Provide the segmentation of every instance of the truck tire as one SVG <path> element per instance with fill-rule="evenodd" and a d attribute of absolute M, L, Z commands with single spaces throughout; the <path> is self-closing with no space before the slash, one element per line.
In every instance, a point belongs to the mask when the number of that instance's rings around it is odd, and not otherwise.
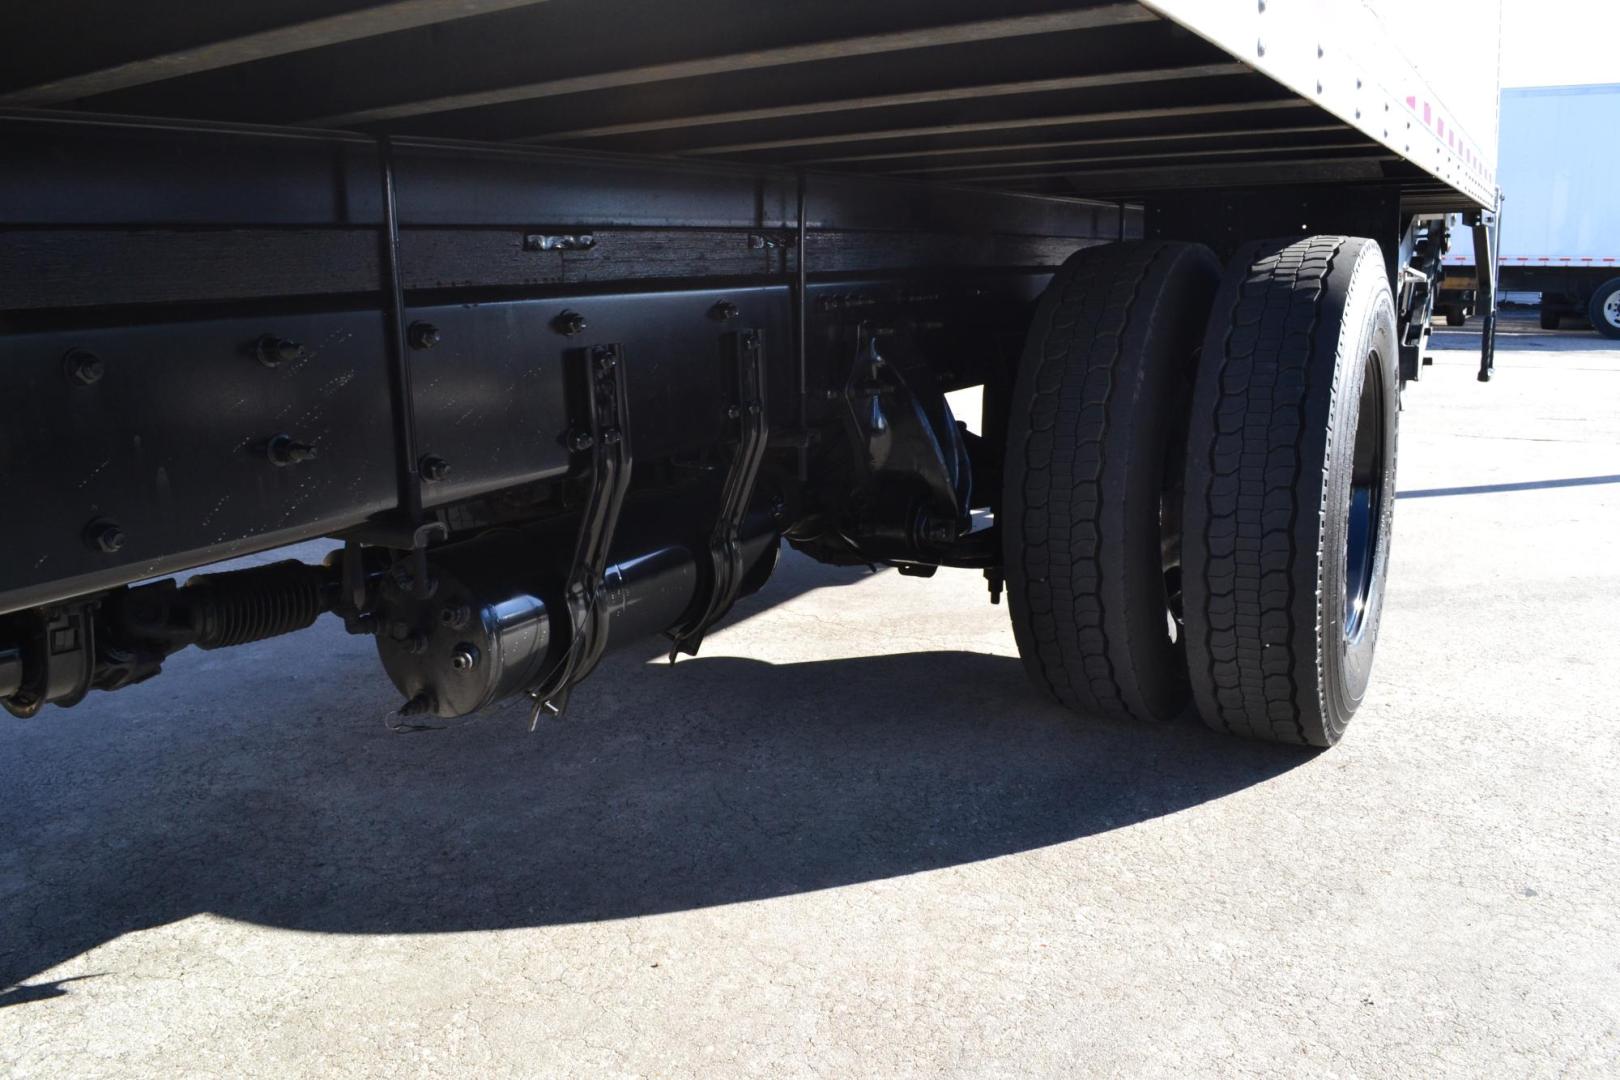
<path fill-rule="evenodd" d="M 1592 326 L 1600 335 L 1612 339 L 1620 339 L 1620 276 L 1605 282 L 1594 292 L 1588 303 L 1588 316 Z"/>
<path fill-rule="evenodd" d="M 1460 308 L 1455 306 L 1449 306 L 1444 310 L 1445 322 L 1448 327 L 1462 327 L 1466 325 L 1466 317 Z"/>
<path fill-rule="evenodd" d="M 1171 242 L 1129 242 L 1084 249 L 1065 261 L 1038 302 L 1011 399 L 1002 509 L 1004 555 L 1010 612 L 1019 651 L 1033 682 L 1062 704 L 1080 713 L 1143 720 L 1169 720 L 1185 711 L 1188 696 L 1181 627 L 1169 614 L 1179 603 L 1179 548 L 1166 542 L 1166 518 L 1179 516 L 1180 450 L 1197 351 L 1220 276 L 1219 262 L 1205 246 Z"/>
<path fill-rule="evenodd" d="M 1323 747 L 1338 741 L 1365 693 L 1381 614 L 1394 504 L 1399 372 L 1395 316 L 1382 253 L 1374 241 L 1335 235 L 1246 244 L 1230 264 L 1215 302 L 1192 399 L 1186 465 L 1183 554 L 1188 664 L 1194 699 L 1210 727 L 1254 738 Z"/>

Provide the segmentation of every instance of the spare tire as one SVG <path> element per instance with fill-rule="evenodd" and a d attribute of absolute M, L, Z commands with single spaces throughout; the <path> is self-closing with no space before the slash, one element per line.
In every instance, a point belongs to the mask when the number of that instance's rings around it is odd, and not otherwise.
<path fill-rule="evenodd" d="M 1180 448 L 1197 351 L 1221 271 L 1213 254 L 1202 245 L 1168 242 L 1128 242 L 1084 249 L 1067 259 L 1043 294 L 1029 332 L 1011 402 L 1000 516 L 1010 613 L 1020 654 L 1033 681 L 1059 702 L 1081 713 L 1147 720 L 1169 720 L 1187 707 L 1187 685 L 1180 623 L 1171 614 L 1179 605 Z"/>
<path fill-rule="evenodd" d="M 1338 740 L 1365 693 L 1380 619 L 1394 507 L 1399 374 L 1395 314 L 1382 253 L 1372 240 L 1337 236 L 1257 242 L 1241 248 L 1225 275 L 1210 321 L 1192 401 L 1186 467 L 1183 554 L 1188 660 L 1193 695 L 1206 722 L 1220 730 L 1275 741 L 1327 747 Z"/>

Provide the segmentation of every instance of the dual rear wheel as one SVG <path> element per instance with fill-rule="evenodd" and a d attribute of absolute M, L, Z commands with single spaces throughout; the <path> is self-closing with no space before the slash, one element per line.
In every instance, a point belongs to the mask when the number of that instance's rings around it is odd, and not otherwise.
<path fill-rule="evenodd" d="M 1038 305 L 1012 397 L 1001 515 L 1010 609 L 1020 653 L 1035 683 L 1077 712 L 1166 721 L 1193 707 L 1211 727 L 1251 737 L 1316 746 L 1337 742 L 1365 692 L 1382 604 L 1393 507 L 1398 378 L 1395 315 L 1378 245 L 1348 236 L 1250 243 L 1225 268 L 1200 244 L 1137 241 L 1082 250 L 1061 267 Z"/>

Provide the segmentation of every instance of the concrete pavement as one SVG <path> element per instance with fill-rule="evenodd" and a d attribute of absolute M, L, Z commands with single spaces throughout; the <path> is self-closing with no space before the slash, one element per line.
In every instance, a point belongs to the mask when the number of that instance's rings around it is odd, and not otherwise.
<path fill-rule="evenodd" d="M 825 568 L 795 558 L 689 661 L 667 668 L 652 644 L 616 655 L 575 697 L 569 716 L 530 735 L 521 703 L 446 730 L 398 736 L 385 725 L 397 703 L 368 643 L 334 625 L 242 650 L 178 655 L 160 680 L 0 727 L 0 1071 L 13 1076 L 1055 1076 L 1059 1075 L 1600 1076 L 1620 1074 L 1620 565 L 1620 348 L 1583 331 L 1544 335 L 1517 321 L 1504 333 L 1496 383 L 1475 384 L 1472 334 L 1447 333 L 1403 414 L 1393 579 L 1370 697 L 1339 748 L 1320 754 L 1239 742 L 1191 726 L 1139 729 L 1076 721 L 1037 696 L 1022 675 L 1003 608 L 990 607 L 977 574 L 945 571 L 930 582 Z"/>

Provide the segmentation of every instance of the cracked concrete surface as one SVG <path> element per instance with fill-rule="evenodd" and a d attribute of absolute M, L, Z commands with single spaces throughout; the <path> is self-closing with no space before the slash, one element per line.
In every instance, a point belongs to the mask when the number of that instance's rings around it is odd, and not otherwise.
<path fill-rule="evenodd" d="M 666 668 L 652 645 L 617 654 L 576 696 L 569 715 L 532 736 L 516 703 L 453 730 L 393 736 L 383 722 L 397 703 L 366 642 L 331 626 L 243 650 L 178 656 L 163 679 L 0 729 L 0 1071 L 13 1076 L 1021 1076 L 1036 1075 L 1611 1076 L 1620 1073 L 1620 810 L 1616 789 L 1620 566 L 1620 351 L 1585 332 L 1539 335 L 1516 323 L 1503 336 L 1497 383 L 1474 383 L 1471 334 L 1448 334 L 1403 415 L 1394 577 L 1371 695 L 1340 748 L 1320 755 L 1233 741 L 1192 726 L 1140 729 L 1074 721 L 1029 689 L 1002 609 L 988 606 L 977 574 L 945 571 L 932 582 L 835 570 L 795 559 L 690 661 Z"/>

